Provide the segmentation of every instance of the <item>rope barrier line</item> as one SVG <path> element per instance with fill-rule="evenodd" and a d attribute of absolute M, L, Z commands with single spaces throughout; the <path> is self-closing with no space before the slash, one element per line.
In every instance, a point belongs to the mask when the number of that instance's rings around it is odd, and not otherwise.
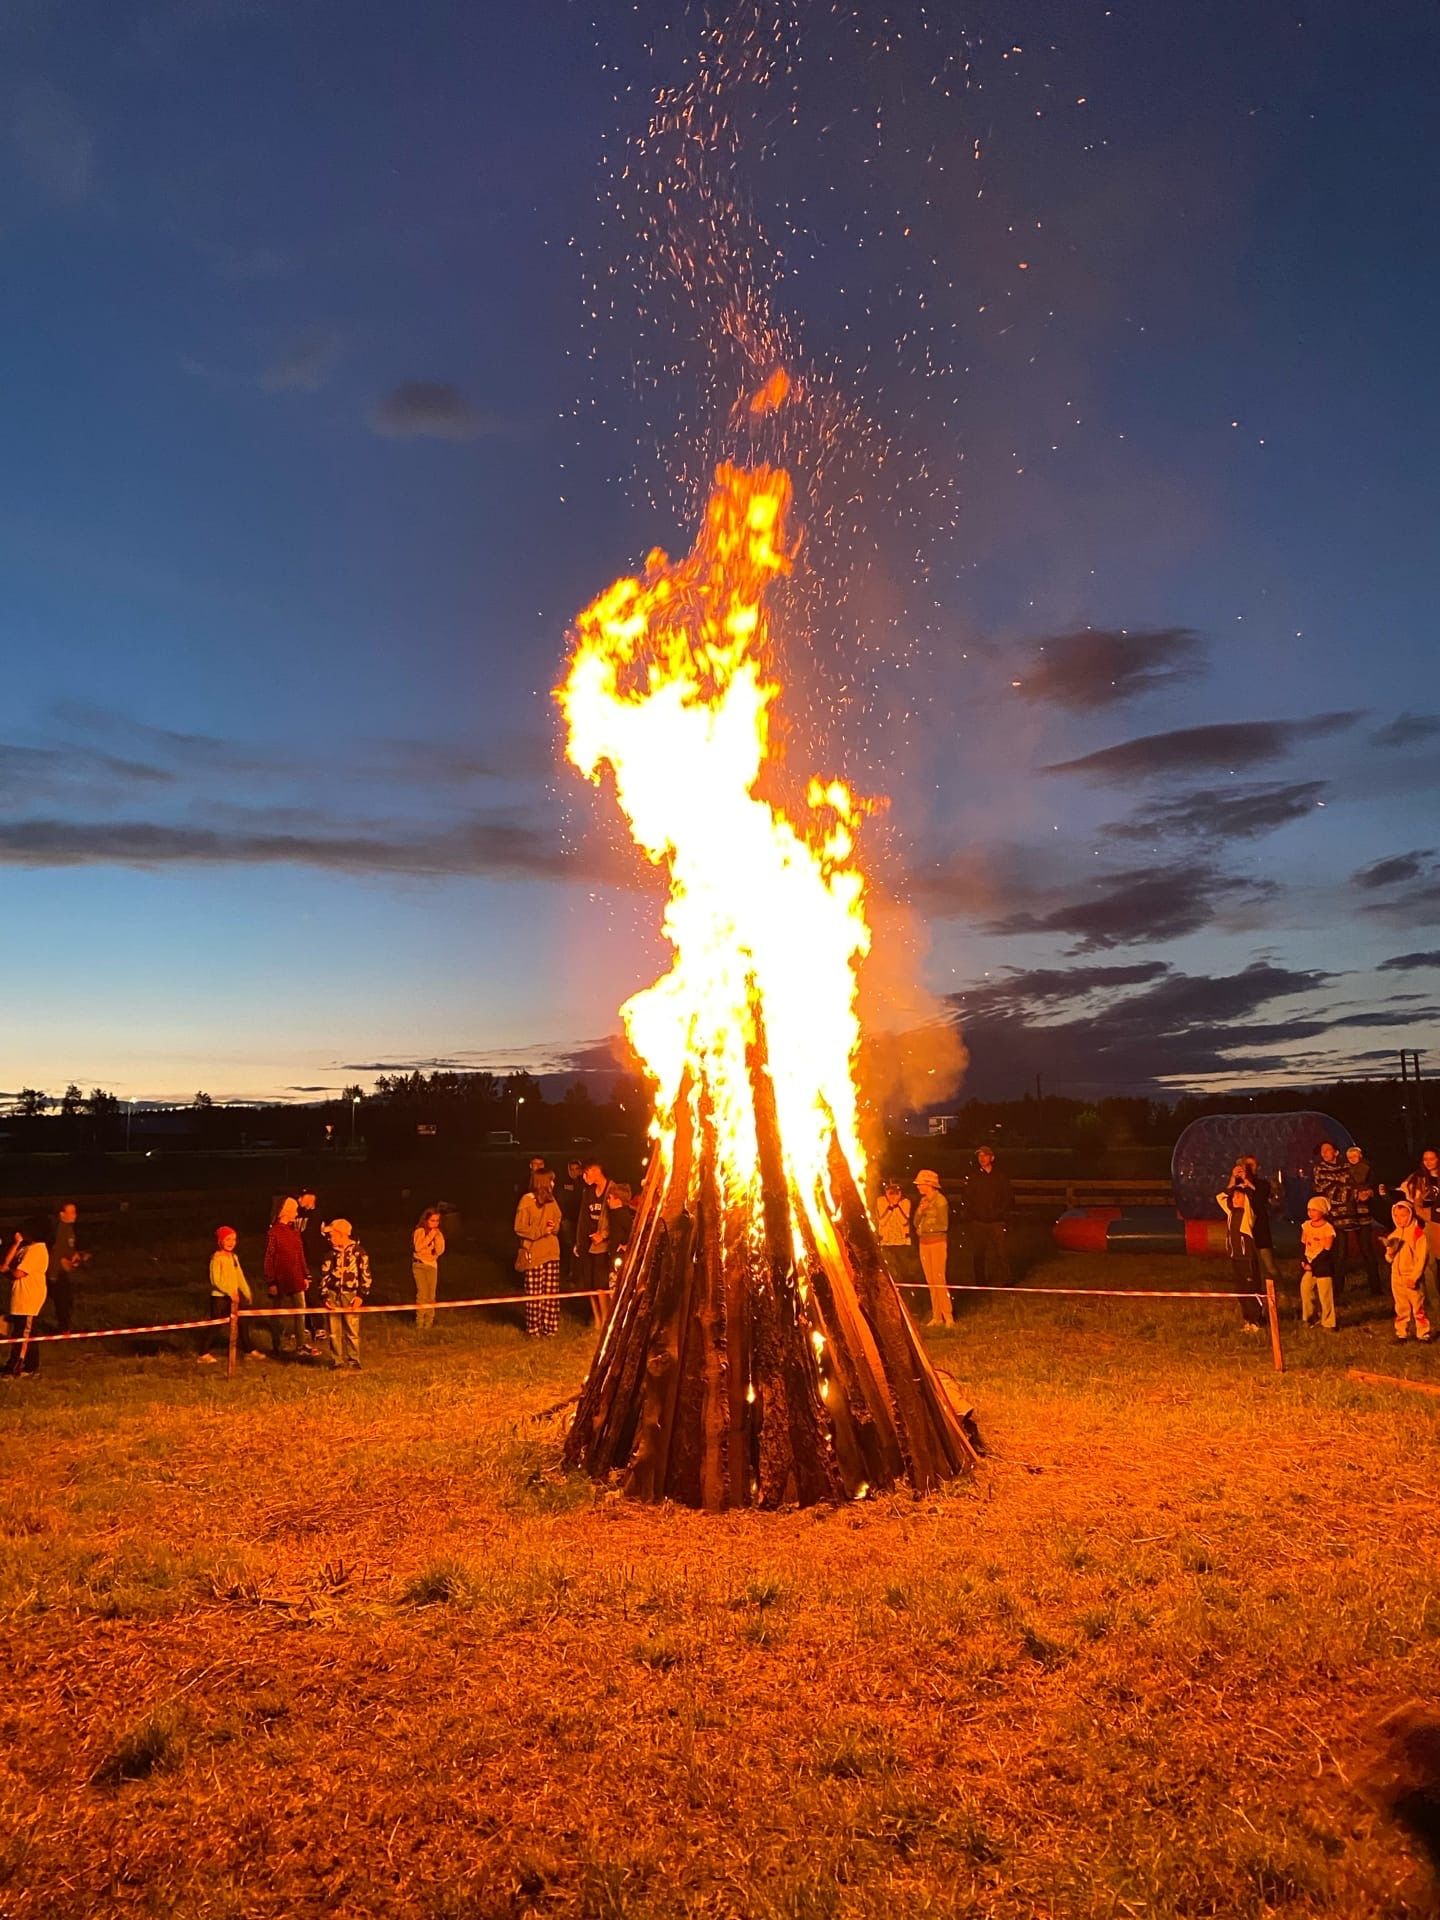
<path fill-rule="evenodd" d="M 320 1317 L 335 1311 L 377 1314 L 525 1305 L 533 1296 L 519 1294 L 436 1301 L 418 1310 L 416 1303 L 361 1304 L 348 1310 L 322 1307 L 241 1307 L 235 1318 L 267 1320 L 305 1315 Z M 1266 1300 L 1264 1292 L 1181 1290 L 1173 1291 L 966 1285 L 956 1284 L 946 1289 L 951 1292 L 977 1292 L 1099 1298 L 1214 1300 Z M 63 1333 L 30 1333 L 28 1344 L 89 1341 L 228 1326 L 230 1315 L 209 1318 Z M 551 1296 L 561 1301 L 605 1298 L 606 1290 L 562 1290 Z M 925 1283 L 897 1283 L 899 1291 L 929 1292 Z"/>
<path fill-rule="evenodd" d="M 1268 1296 L 1262 1291 L 1158 1290 L 1137 1289 L 1133 1290 L 961 1284 L 957 1283 L 946 1288 L 950 1292 L 983 1292 L 1009 1294 L 1057 1295 L 1084 1298 L 1107 1298 L 1213 1300 L 1253 1300 L 1264 1302 Z M 927 1283 L 896 1283 L 900 1291 L 929 1292 Z"/>
<path fill-rule="evenodd" d="M 45 1342 L 82 1341 L 174 1331 L 229 1326 L 229 1315 L 209 1319 L 180 1322 L 147 1324 L 142 1326 L 43 1334 L 30 1333 L 27 1345 L 35 1345 Z M 8 1338 L 14 1343 L 15 1336 L 0 1335 L 0 1339 Z"/>
<path fill-rule="evenodd" d="M 462 1308 L 524 1305 L 532 1296 L 520 1295 L 457 1300 L 438 1300 L 418 1309 L 415 1302 L 392 1304 L 361 1304 L 352 1309 L 332 1309 L 325 1307 L 242 1307 L 234 1317 L 267 1320 L 305 1315 L 317 1318 L 328 1316 L 331 1311 L 384 1314 Z M 137 1336 L 170 1331 L 186 1331 L 229 1326 L 231 1317 L 228 1313 L 221 1316 L 194 1320 L 62 1333 L 30 1333 L 26 1345 Z M 603 1290 L 561 1291 L 549 1298 L 588 1300 L 606 1297 Z M 0 1346 L 16 1338 L 0 1332 Z"/>
<path fill-rule="evenodd" d="M 1273 1278 L 1267 1278 L 1264 1290 L 1161 1290 L 1066 1288 L 1018 1285 L 1006 1287 L 992 1285 L 962 1284 L 946 1288 L 946 1292 L 1009 1293 L 1097 1299 L 1180 1300 L 1220 1300 L 1257 1302 L 1264 1310 L 1264 1323 L 1246 1321 L 1253 1325 L 1266 1324 L 1268 1328 L 1273 1366 L 1276 1373 L 1283 1374 L 1286 1369 L 1282 1342 L 1277 1292 Z M 896 1283 L 897 1291 L 930 1292 L 929 1282 Z"/>

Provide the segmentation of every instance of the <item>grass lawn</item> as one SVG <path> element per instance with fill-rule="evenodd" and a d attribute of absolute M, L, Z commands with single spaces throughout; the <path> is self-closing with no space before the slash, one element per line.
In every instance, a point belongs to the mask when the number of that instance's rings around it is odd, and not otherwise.
<path fill-rule="evenodd" d="M 0 1398 L 0 1596 L 9 1666 L 0 1704 L 0 1911 L 10 1920 L 118 1914 L 178 1916 L 671 1916 L 1014 1916 L 1411 1916 L 1434 1911 L 1425 1871 L 1370 1789 L 1379 1717 L 1432 1687 L 1440 1634 L 1440 1513 L 1436 1502 L 1438 1401 L 1348 1383 L 1346 1363 L 1440 1379 L 1440 1354 L 1391 1348 L 1383 1319 L 1326 1338 L 1290 1332 L 1291 1372 L 1273 1375 L 1266 1343 L 1241 1336 L 1234 1306 L 983 1297 L 934 1348 L 973 1393 L 992 1454 L 980 1475 L 932 1499 L 886 1498 L 844 1511 L 714 1516 L 636 1507 L 556 1470 L 564 1417 L 536 1418 L 579 1385 L 591 1342 L 578 1323 L 544 1346 L 460 1314 L 423 1342 L 396 1317 L 367 1322 L 362 1375 L 252 1362 L 233 1383 L 182 1354 L 46 1349 L 43 1374 Z M 1218 1264 L 1054 1256 L 1029 1272 L 1032 1283 L 1226 1284 Z M 149 1254 L 102 1309 L 175 1308 Z"/>

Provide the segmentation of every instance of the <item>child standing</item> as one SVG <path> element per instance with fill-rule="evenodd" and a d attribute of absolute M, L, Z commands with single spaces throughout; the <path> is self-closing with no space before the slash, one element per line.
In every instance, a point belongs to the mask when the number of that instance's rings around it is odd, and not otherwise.
<path fill-rule="evenodd" d="M 1390 1266 L 1392 1295 L 1395 1307 L 1395 1340 L 1402 1343 L 1409 1339 L 1412 1320 L 1418 1342 L 1430 1342 L 1432 1332 L 1426 1308 L 1424 1285 L 1428 1253 L 1426 1227 L 1409 1201 L 1398 1201 L 1392 1208 L 1393 1231 L 1384 1241 L 1384 1255 Z"/>
<path fill-rule="evenodd" d="M 353 1235 L 352 1224 L 344 1217 L 331 1220 L 324 1229 L 331 1246 L 321 1265 L 321 1297 L 328 1314 L 332 1371 L 345 1367 L 360 1371 L 360 1314 L 356 1310 L 371 1290 L 372 1278 L 368 1253 Z"/>
<path fill-rule="evenodd" d="M 876 1208 L 877 1236 L 882 1257 L 893 1281 L 899 1286 L 913 1284 L 912 1205 L 897 1181 L 890 1179 L 883 1182 Z"/>
<path fill-rule="evenodd" d="M 947 1279 L 949 1208 L 937 1174 L 925 1168 L 916 1174 L 914 1184 L 920 1197 L 912 1221 L 918 1245 L 920 1262 L 931 1300 L 931 1324 L 951 1325 L 955 1319 Z"/>
<path fill-rule="evenodd" d="M 1307 1218 L 1301 1225 L 1302 1261 L 1300 1287 L 1302 1323 L 1307 1326 L 1315 1325 L 1318 1295 L 1319 1325 L 1327 1332 L 1337 1332 L 1334 1282 L 1336 1230 L 1329 1218 L 1330 1201 L 1318 1194 L 1307 1202 Z"/>
<path fill-rule="evenodd" d="M 215 1231 L 216 1246 L 209 1263 L 210 1306 L 212 1315 L 229 1315 L 232 1302 L 244 1307 L 252 1305 L 252 1291 L 244 1273 L 237 1252 L 237 1232 L 232 1226 L 220 1226 Z M 214 1364 L 214 1346 L 222 1342 L 228 1345 L 228 1328 L 211 1328 L 203 1330 L 200 1340 L 199 1363 Z M 247 1358 L 261 1360 L 266 1357 L 253 1344 L 249 1321 L 242 1317 L 238 1322 L 238 1348 Z"/>
<path fill-rule="evenodd" d="M 412 1233 L 412 1275 L 415 1284 L 417 1305 L 415 1323 L 418 1330 L 430 1330 L 434 1324 L 434 1305 L 438 1291 L 438 1262 L 445 1252 L 446 1245 L 439 1208 L 431 1207 L 422 1213 Z"/>

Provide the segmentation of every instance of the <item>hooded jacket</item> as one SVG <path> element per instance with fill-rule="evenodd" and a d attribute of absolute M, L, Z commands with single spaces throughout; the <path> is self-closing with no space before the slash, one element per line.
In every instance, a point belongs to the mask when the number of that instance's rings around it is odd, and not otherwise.
<path fill-rule="evenodd" d="M 304 1295 L 309 1283 L 309 1274 L 302 1235 L 295 1225 L 277 1221 L 270 1226 L 266 1242 L 263 1271 L 267 1284 L 271 1290 L 283 1295 Z"/>
<path fill-rule="evenodd" d="M 1329 1204 L 1331 1221 L 1335 1222 L 1345 1209 L 1347 1189 L 1349 1185 L 1349 1170 L 1345 1161 L 1337 1155 L 1335 1161 L 1327 1162 L 1317 1155 L 1311 1167 L 1312 1186 L 1316 1196 L 1325 1198 Z"/>

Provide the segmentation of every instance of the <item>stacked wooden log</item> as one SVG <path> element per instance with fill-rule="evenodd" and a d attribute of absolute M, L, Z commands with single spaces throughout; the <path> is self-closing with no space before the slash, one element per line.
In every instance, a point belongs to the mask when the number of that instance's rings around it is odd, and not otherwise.
<path fill-rule="evenodd" d="M 704 1087 L 686 1083 L 678 1100 L 672 1154 L 653 1154 L 607 1322 L 564 1450 L 567 1463 L 602 1479 L 615 1474 L 628 1495 L 713 1509 L 838 1501 L 901 1485 L 926 1491 L 974 1464 L 974 1450 L 885 1265 L 848 1164 L 833 1141 L 829 1158 L 830 1205 L 818 1230 L 787 1189 L 770 1079 L 758 1040 L 750 1060 L 763 1202 L 760 1222 L 722 1205 L 713 1114 Z"/>

